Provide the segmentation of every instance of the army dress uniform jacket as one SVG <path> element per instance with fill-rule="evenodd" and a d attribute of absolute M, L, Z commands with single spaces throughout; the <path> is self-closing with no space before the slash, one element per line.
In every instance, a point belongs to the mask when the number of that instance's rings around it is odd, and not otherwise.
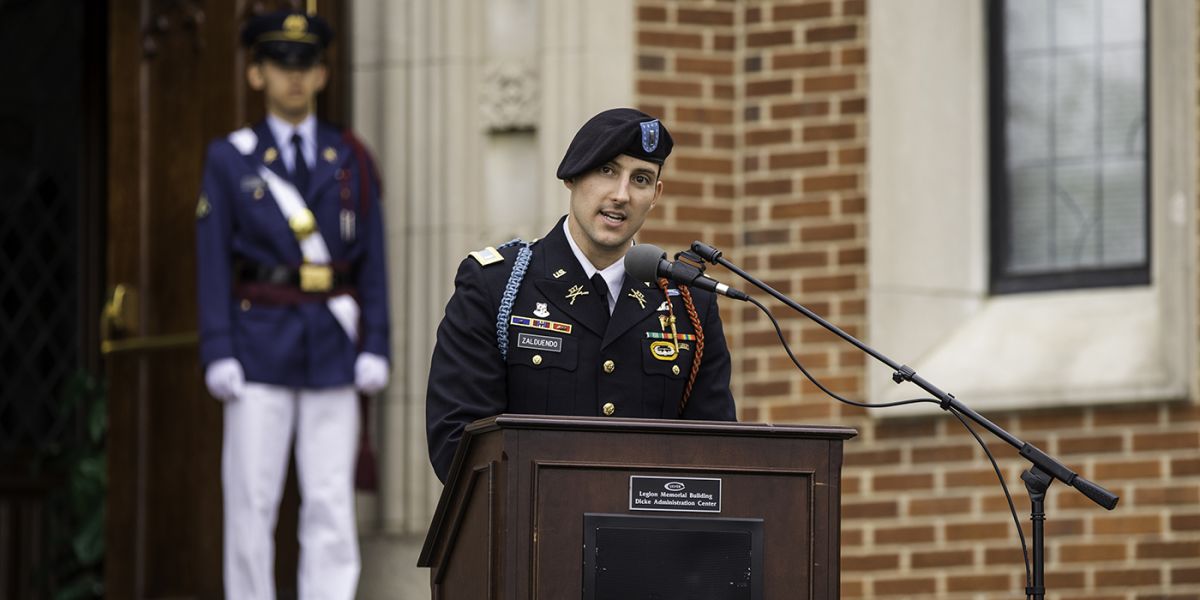
<path fill-rule="evenodd" d="M 317 122 L 317 158 L 310 172 L 308 189 L 301 192 L 338 274 L 337 293 L 350 293 L 360 309 L 356 343 L 339 323 L 320 294 L 302 294 L 294 282 L 277 286 L 244 280 L 246 269 L 297 269 L 304 259 L 300 243 L 259 171 L 262 165 L 284 180 L 290 181 L 269 125 L 265 122 L 213 141 L 208 147 L 197 214 L 197 262 L 200 357 L 205 366 L 220 358 L 233 357 L 240 361 L 247 381 L 292 387 L 319 388 L 354 384 L 355 358 L 360 351 L 389 357 L 385 253 L 379 183 L 369 157 L 351 136 L 330 125 Z M 273 289 L 288 292 L 282 300 L 269 299 L 270 293 Z"/>
<path fill-rule="evenodd" d="M 507 356 L 502 357 L 498 342 L 497 317 L 520 247 L 512 246 L 498 250 L 504 260 L 485 265 L 471 256 L 461 261 L 455 281 L 455 290 L 438 330 L 427 390 L 427 433 L 431 460 L 438 477 L 445 481 L 465 425 L 478 419 L 502 413 L 542 414 L 712 420 L 735 420 L 735 406 L 729 387 L 731 366 L 715 295 L 701 290 L 691 290 L 705 339 L 700 370 L 682 416 L 679 408 L 697 344 L 682 298 L 672 283 L 669 291 L 679 342 L 678 351 L 671 357 L 666 297 L 656 284 L 634 281 L 627 274 L 607 325 L 605 298 L 596 292 L 568 244 L 561 219 L 546 237 L 531 245 L 532 256 L 507 320 Z"/>

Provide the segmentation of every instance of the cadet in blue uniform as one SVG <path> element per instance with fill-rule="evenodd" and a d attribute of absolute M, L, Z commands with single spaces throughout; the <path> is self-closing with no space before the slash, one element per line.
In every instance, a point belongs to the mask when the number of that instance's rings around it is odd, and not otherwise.
<path fill-rule="evenodd" d="M 730 362 L 715 295 L 665 283 L 635 281 L 625 275 L 623 257 L 662 192 L 661 169 L 673 146 L 669 132 L 657 119 L 633 109 L 611 109 L 595 116 L 577 132 L 556 173 L 570 191 L 570 211 L 541 239 L 532 243 L 516 242 L 471 253 L 459 266 L 453 294 L 437 333 L 427 391 L 427 434 L 431 461 L 439 478 L 445 481 L 464 426 L 480 418 L 506 413 L 735 420 L 735 405 L 729 389 Z"/>
<path fill-rule="evenodd" d="M 273 532 L 293 441 L 301 493 L 299 598 L 351 599 L 355 596 L 360 566 L 354 509 L 353 479 L 360 420 L 357 392 L 376 393 L 386 385 L 389 371 L 389 326 L 379 181 L 369 156 L 350 133 L 315 120 L 315 95 L 324 87 L 327 74 L 320 55 L 334 34 L 320 17 L 282 11 L 251 19 L 243 29 L 242 40 L 254 56 L 246 75 L 251 88 L 264 92 L 267 120 L 212 142 L 208 148 L 200 198 L 196 209 L 200 347 L 208 390 L 225 403 L 222 465 L 226 596 L 234 599 L 275 598 Z"/>

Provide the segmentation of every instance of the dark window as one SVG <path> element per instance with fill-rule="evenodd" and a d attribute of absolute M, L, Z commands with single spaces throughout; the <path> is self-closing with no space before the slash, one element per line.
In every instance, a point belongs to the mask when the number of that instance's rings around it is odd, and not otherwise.
<path fill-rule="evenodd" d="M 991 167 L 991 288 L 994 293 L 1088 287 L 1144 284 L 1149 282 L 1150 238 L 1148 123 L 1148 24 L 1146 0 L 993 0 L 989 4 L 990 133 Z"/>

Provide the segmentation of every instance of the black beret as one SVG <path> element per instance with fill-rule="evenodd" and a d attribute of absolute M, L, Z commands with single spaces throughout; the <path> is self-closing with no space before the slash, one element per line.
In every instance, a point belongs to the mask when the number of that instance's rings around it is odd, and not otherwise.
<path fill-rule="evenodd" d="M 672 150 L 673 141 L 666 127 L 653 117 L 637 110 L 629 108 L 617 108 L 604 111 L 594 116 L 581 127 L 570 144 L 557 170 L 557 178 L 564 180 L 569 180 L 600 166 L 621 154 L 656 163 L 662 165 Z"/>
<path fill-rule="evenodd" d="M 303 68 L 311 66 L 317 62 L 323 49 L 327 47 L 333 37 L 333 29 L 319 16 L 284 10 L 254 16 L 247 21 L 241 32 L 241 40 L 243 45 L 252 49 L 254 60 L 271 59 L 286 66 Z"/>

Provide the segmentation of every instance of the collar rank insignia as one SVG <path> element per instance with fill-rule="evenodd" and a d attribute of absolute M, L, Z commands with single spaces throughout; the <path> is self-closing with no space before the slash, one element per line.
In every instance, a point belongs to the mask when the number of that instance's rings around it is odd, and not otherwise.
<path fill-rule="evenodd" d="M 211 205 L 209 202 L 206 194 L 201 193 L 196 207 L 196 218 L 199 220 L 207 216 L 211 211 Z"/>
<path fill-rule="evenodd" d="M 564 269 L 560 268 L 555 272 L 553 273 L 553 277 L 556 279 L 560 278 L 567 273 Z"/>
<path fill-rule="evenodd" d="M 548 317 L 549 315 L 548 307 L 547 303 L 537 302 L 536 307 L 533 314 L 538 317 L 543 319 Z"/>
<path fill-rule="evenodd" d="M 577 284 L 571 287 L 568 291 L 566 298 L 570 300 L 570 304 L 573 306 L 575 300 L 581 296 L 590 294 L 591 293 L 584 289 L 582 285 Z"/>
<path fill-rule="evenodd" d="M 627 296 L 637 301 L 642 309 L 645 309 L 646 305 L 646 298 L 644 294 L 639 290 L 631 289 Z"/>

